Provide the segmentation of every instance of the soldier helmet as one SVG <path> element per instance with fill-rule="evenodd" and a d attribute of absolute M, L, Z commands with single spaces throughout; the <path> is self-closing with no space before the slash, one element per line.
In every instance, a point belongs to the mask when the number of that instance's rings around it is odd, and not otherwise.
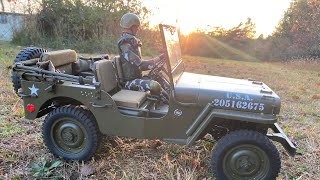
<path fill-rule="evenodd" d="M 134 25 L 138 26 L 139 27 L 141 23 L 140 20 L 140 19 L 136 14 L 132 13 L 127 13 L 123 15 L 120 21 L 120 26 L 123 28 L 128 28 L 128 29 L 132 27 Z"/>

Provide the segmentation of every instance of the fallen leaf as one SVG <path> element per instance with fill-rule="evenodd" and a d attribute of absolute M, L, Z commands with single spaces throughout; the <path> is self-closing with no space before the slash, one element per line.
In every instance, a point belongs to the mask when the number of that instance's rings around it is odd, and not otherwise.
<path fill-rule="evenodd" d="M 193 160 L 192 163 L 192 167 L 196 169 L 197 169 L 201 168 L 199 158 L 197 158 Z"/>
<path fill-rule="evenodd" d="M 116 147 L 117 146 L 121 146 L 123 143 L 122 139 L 118 137 L 113 137 L 109 139 L 109 141 L 112 145 L 112 146 Z"/>
<path fill-rule="evenodd" d="M 153 146 L 151 146 L 155 149 L 156 149 L 161 146 L 162 146 L 162 142 L 159 140 L 154 140 L 153 142 Z"/>
<path fill-rule="evenodd" d="M 292 96 L 292 99 L 296 100 L 300 99 L 300 97 L 295 95 L 296 96 Z"/>
<path fill-rule="evenodd" d="M 298 113 L 302 116 L 305 116 L 308 115 L 304 112 L 303 112 Z"/>
<path fill-rule="evenodd" d="M 86 165 L 88 164 L 82 166 L 80 171 L 83 176 L 87 176 L 91 175 L 95 172 L 95 168 L 91 165 Z"/>
<path fill-rule="evenodd" d="M 4 175 L 5 173 L 4 169 L 0 169 L 0 175 Z"/>
<path fill-rule="evenodd" d="M 318 95 L 313 95 L 312 98 L 312 99 L 316 100 L 314 99 L 320 99 L 320 96 Z"/>
<path fill-rule="evenodd" d="M 164 160 L 169 164 L 171 164 L 171 160 L 170 162 L 168 154 L 167 152 L 164 156 Z"/>
<path fill-rule="evenodd" d="M 301 87 L 302 88 L 298 88 L 302 91 L 306 91 L 306 89 Z"/>
<path fill-rule="evenodd" d="M 146 144 L 144 143 L 137 143 L 133 146 L 137 149 L 144 149 L 146 146 Z"/>
<path fill-rule="evenodd" d="M 205 173 L 205 168 L 204 167 L 200 167 L 198 170 L 202 173 Z"/>

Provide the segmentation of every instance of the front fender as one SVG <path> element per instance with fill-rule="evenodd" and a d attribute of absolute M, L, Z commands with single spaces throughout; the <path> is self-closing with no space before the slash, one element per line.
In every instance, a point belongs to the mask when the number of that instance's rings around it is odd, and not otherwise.
<path fill-rule="evenodd" d="M 267 135 L 268 138 L 272 140 L 276 141 L 282 144 L 285 149 L 286 149 L 289 154 L 289 155 L 293 157 L 295 154 L 297 149 L 297 145 L 290 140 L 283 131 L 277 123 L 274 123 L 272 127 L 271 125 L 271 129 L 275 132 Z"/>
<path fill-rule="evenodd" d="M 196 119 L 191 125 L 186 132 L 187 138 L 188 136 L 186 144 L 189 145 L 193 144 L 199 137 L 209 124 L 211 122 L 215 120 L 215 118 L 222 118 L 228 120 L 234 120 L 264 124 L 272 124 L 276 123 L 277 119 L 277 115 L 246 112 L 236 111 L 230 110 L 216 109 L 209 103 L 202 111 Z"/>

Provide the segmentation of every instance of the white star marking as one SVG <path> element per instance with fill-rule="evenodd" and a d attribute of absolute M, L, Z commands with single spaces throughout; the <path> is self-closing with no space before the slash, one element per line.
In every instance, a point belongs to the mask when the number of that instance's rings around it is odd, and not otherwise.
<path fill-rule="evenodd" d="M 32 87 L 29 87 L 29 88 L 31 92 L 30 96 L 31 95 L 33 95 L 33 94 L 37 96 L 38 96 L 37 92 L 39 89 L 34 86 L 34 83 Z"/>

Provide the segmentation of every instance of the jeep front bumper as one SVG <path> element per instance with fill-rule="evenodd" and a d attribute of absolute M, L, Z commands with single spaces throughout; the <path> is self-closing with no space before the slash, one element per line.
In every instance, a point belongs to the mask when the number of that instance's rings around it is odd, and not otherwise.
<path fill-rule="evenodd" d="M 290 156 L 294 156 L 296 152 L 297 146 L 295 143 L 291 142 L 291 140 L 287 137 L 283 131 L 277 123 L 274 123 L 272 127 L 271 127 L 274 132 L 275 133 L 270 134 L 267 134 L 267 137 L 272 140 L 276 141 L 282 144 L 285 149 L 286 149 Z"/>

